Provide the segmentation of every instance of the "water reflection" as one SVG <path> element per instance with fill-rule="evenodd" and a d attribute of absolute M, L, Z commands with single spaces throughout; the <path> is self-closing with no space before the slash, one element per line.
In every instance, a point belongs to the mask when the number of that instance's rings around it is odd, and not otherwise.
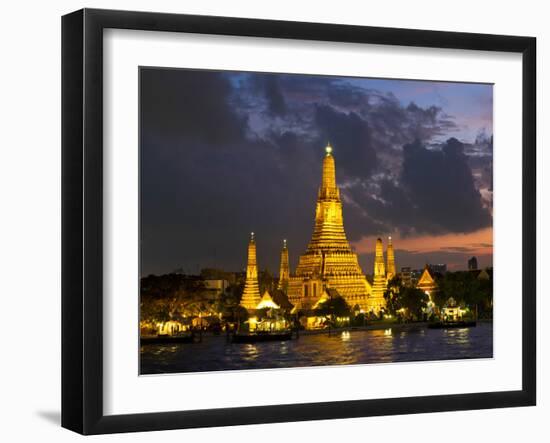
<path fill-rule="evenodd" d="M 485 358 L 492 357 L 493 348 L 492 335 L 492 325 L 483 323 L 474 328 L 452 329 L 436 329 L 414 328 L 402 329 L 392 328 L 368 331 L 346 331 L 339 333 L 312 335 L 302 334 L 298 340 L 249 344 L 228 344 L 223 336 L 203 336 L 203 343 L 169 345 L 145 345 L 141 347 L 141 370 L 142 374 L 159 373 L 274 368 L 308 366 L 437 360 L 464 358 Z"/>

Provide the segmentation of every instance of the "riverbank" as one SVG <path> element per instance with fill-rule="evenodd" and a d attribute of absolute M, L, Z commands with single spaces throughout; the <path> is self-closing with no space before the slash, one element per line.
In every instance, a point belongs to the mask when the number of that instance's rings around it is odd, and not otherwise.
<path fill-rule="evenodd" d="M 298 331 L 298 336 L 322 335 L 333 334 L 337 334 L 343 332 L 382 330 L 391 329 L 395 331 L 403 331 L 427 328 L 429 323 L 430 322 L 411 322 L 401 323 L 393 321 L 372 321 L 363 326 L 350 326 L 326 329 L 304 330 Z M 142 344 L 151 343 L 158 337 L 154 335 L 149 336 L 141 335 Z M 217 334 L 207 331 L 203 331 L 202 335 L 203 337 L 212 336 L 226 336 L 226 333 Z M 479 319 L 476 323 L 492 324 L 493 320 L 491 319 Z M 198 338 L 199 333 L 195 332 Z M 293 331 L 295 337 L 296 331 Z"/>
<path fill-rule="evenodd" d="M 401 323 L 394 321 L 372 321 L 363 326 L 352 326 L 335 328 L 331 328 L 330 330 L 331 334 L 348 331 L 349 332 L 358 331 L 381 330 L 391 329 L 396 331 L 403 330 L 420 329 L 428 327 L 429 322 L 409 322 Z M 300 330 L 298 335 L 305 335 L 328 334 L 329 329 L 318 329 L 314 330 Z M 492 324 L 493 319 L 479 319 L 476 323 Z"/>
<path fill-rule="evenodd" d="M 306 335 L 329 334 L 327 333 L 336 334 L 342 332 L 364 331 L 375 330 L 381 330 L 390 329 L 403 330 L 421 328 L 426 328 L 428 323 L 426 322 L 399 323 L 395 322 L 379 321 L 374 322 L 370 322 L 363 326 L 350 326 L 335 328 L 330 328 L 310 330 L 300 330 L 298 335 Z"/>

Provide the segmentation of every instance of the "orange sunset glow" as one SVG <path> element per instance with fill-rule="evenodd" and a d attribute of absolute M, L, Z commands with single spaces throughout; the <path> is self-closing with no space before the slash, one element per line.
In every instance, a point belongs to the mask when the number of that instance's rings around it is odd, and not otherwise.
<path fill-rule="evenodd" d="M 396 246 L 396 250 L 400 250 L 415 254 L 424 254 L 434 252 L 442 252 L 468 254 L 475 256 L 483 256 L 492 255 L 493 251 L 493 230 L 491 226 L 474 232 L 462 234 L 452 233 L 436 236 L 432 235 L 408 236 L 403 237 L 398 233 L 392 234 L 392 240 Z M 375 236 L 367 236 L 352 244 L 358 254 L 371 254 L 377 237 Z M 449 263 L 449 267 L 453 267 L 453 263 Z M 456 263 L 457 266 L 464 265 Z"/>

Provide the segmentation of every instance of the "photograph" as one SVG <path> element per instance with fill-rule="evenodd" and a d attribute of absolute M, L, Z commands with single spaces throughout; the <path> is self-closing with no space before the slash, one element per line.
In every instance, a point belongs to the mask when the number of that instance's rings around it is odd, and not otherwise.
<path fill-rule="evenodd" d="M 351 365 L 493 358 L 493 84 L 444 81 L 194 69 L 139 66 L 139 267 L 139 326 L 139 348 L 139 375 Z"/>
<path fill-rule="evenodd" d="M 540 87 L 550 75 L 550 29 L 544 3 L 528 0 L 516 6 L 469 0 L 452 9 L 439 0 L 378 2 L 324 2 L 221 0 L 190 2 L 29 0 L 3 3 L 2 136 L 2 219 L 3 321 L 0 442 L 74 443 L 90 436 L 92 443 L 158 443 L 159 438 L 221 443 L 337 442 L 343 438 L 412 443 L 541 442 L 548 433 L 550 386 L 543 378 L 550 368 L 550 323 L 543 319 L 550 286 L 544 270 L 550 267 L 550 197 L 550 155 L 543 156 L 543 136 L 550 142 L 550 87 Z"/>

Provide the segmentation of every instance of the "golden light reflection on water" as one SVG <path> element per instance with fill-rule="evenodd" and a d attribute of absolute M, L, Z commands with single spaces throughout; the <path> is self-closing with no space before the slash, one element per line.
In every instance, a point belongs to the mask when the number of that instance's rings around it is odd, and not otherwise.
<path fill-rule="evenodd" d="M 492 358 L 492 326 L 482 324 L 475 328 L 449 329 L 429 329 L 413 327 L 403 329 L 396 327 L 377 330 L 356 330 L 314 334 L 303 334 L 300 338 L 282 342 L 270 342 L 250 344 L 238 344 L 228 343 L 225 337 L 204 337 L 202 343 L 170 345 L 147 345 L 141 347 L 142 373 L 185 372 L 197 372 L 218 370 L 279 368 L 305 366 L 340 365 L 410 361 L 421 361 L 472 358 Z"/>
<path fill-rule="evenodd" d="M 259 356 L 260 352 L 257 346 L 253 344 L 246 344 L 244 345 L 243 354 L 243 359 L 246 361 L 252 361 L 256 360 Z"/>
<path fill-rule="evenodd" d="M 470 340 L 469 335 L 469 328 L 461 328 L 459 329 L 449 329 L 445 330 L 446 338 L 449 342 L 455 343 L 461 345 L 469 344 Z"/>

